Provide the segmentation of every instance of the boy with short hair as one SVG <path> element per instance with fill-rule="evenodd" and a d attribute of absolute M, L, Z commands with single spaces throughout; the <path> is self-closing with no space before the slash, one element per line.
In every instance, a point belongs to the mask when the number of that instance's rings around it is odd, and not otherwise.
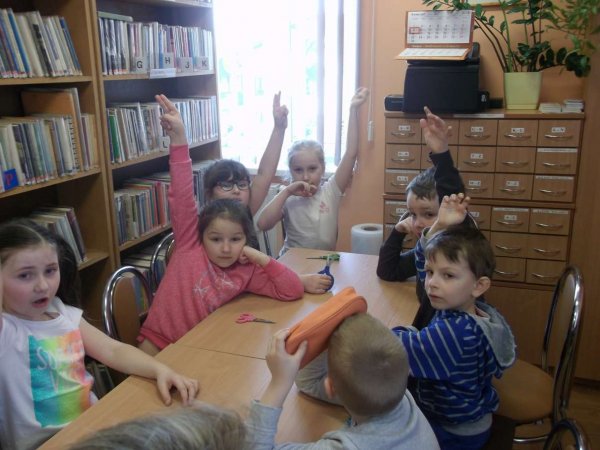
<path fill-rule="evenodd" d="M 493 307 L 477 300 L 490 286 L 495 263 L 493 251 L 490 244 L 479 230 L 458 225 L 465 217 L 468 199 L 461 194 L 444 197 L 437 220 L 431 228 L 423 233 L 426 264 L 425 289 L 433 307 L 437 310 L 431 322 L 421 331 L 399 331 L 398 334 L 408 353 L 411 375 L 416 378 L 415 398 L 434 429 L 442 450 L 459 449 L 480 449 L 489 439 L 492 416 L 498 405 L 498 396 L 492 385 L 492 378 L 501 376 L 503 371 L 514 363 L 515 355 L 514 338 L 506 321 Z"/>
<path fill-rule="evenodd" d="M 267 363 L 272 374 L 272 379 L 260 401 L 253 402 L 248 423 L 250 449 L 284 448 L 289 449 L 380 449 L 385 450 L 402 448 L 431 450 L 439 449 L 435 436 L 425 418 L 406 389 L 408 366 L 406 353 L 396 336 L 378 320 L 367 314 L 356 314 L 345 319 L 331 336 L 328 350 L 299 372 L 296 383 L 301 391 L 326 401 L 344 406 L 351 415 L 351 423 L 336 431 L 326 433 L 319 441 L 313 443 L 273 445 L 281 408 L 298 372 L 298 368 L 306 349 L 305 342 L 293 356 L 286 353 L 285 342 L 289 330 L 282 330 L 274 335 L 267 356 Z"/>

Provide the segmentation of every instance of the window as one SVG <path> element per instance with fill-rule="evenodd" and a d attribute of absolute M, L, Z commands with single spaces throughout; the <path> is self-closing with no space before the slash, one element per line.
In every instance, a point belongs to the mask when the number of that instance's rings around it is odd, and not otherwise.
<path fill-rule="evenodd" d="M 345 132 L 350 100 L 356 88 L 357 70 L 358 0 L 263 0 L 256 2 L 237 0 L 214 1 L 218 79 L 222 148 L 223 157 L 238 160 L 250 169 L 257 167 L 273 127 L 272 110 L 272 97 L 278 90 L 282 91 L 282 103 L 289 107 L 288 126 L 279 167 L 287 170 L 285 152 L 293 140 L 314 139 L 322 143 L 325 149 L 327 169 L 332 170 L 345 146 Z"/>

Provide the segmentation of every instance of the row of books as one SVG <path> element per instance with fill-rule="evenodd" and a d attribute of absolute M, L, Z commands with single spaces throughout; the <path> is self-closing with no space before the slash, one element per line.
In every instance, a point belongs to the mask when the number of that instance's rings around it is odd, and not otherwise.
<path fill-rule="evenodd" d="M 36 209 L 30 214 L 29 218 L 64 238 L 71 247 L 77 260 L 78 264 L 86 260 L 86 249 L 77 219 L 74 208 L 69 206 L 49 206 Z"/>
<path fill-rule="evenodd" d="M 82 71 L 66 21 L 63 16 L 41 16 L 40 11 L 33 11 L 16 13 L 10 8 L 0 8 L 0 78 L 51 77 L 81 75 Z"/>
<path fill-rule="evenodd" d="M 109 137 L 110 158 L 112 163 L 119 163 L 131 160 L 163 150 L 168 150 L 169 140 L 160 124 L 161 108 L 157 102 L 143 103 L 135 102 L 115 104 L 106 109 Z M 217 103 L 216 96 L 210 97 L 199 97 L 184 99 L 171 99 L 181 114 L 186 130 L 188 142 L 193 145 L 218 137 Z"/>
<path fill-rule="evenodd" d="M 156 245 L 149 245 L 123 258 L 122 261 L 123 265 L 130 265 L 136 267 L 145 276 L 151 287 L 151 289 L 156 290 L 158 286 L 154 286 L 153 273 L 155 273 L 157 282 L 161 280 L 166 270 L 166 248 L 160 253 L 157 256 L 155 267 L 152 270 L 151 265 L 152 258 Z M 146 310 L 148 306 L 145 298 L 142 294 L 141 286 L 135 284 L 136 301 L 136 305 L 140 311 Z"/>
<path fill-rule="evenodd" d="M 214 60 L 212 31 L 196 27 L 174 26 L 162 24 L 155 22 L 134 22 L 132 17 L 123 15 L 99 11 L 99 36 L 101 48 L 102 74 L 107 75 L 114 75 L 149 72 L 155 69 L 176 69 L 176 72 L 190 72 L 214 69 Z"/>
<path fill-rule="evenodd" d="M 80 112 L 77 88 L 66 89 L 34 89 L 21 91 L 21 98 L 24 111 L 29 116 L 21 117 L 3 117 L 0 122 L 0 192 L 22 186 L 40 183 L 99 167 L 95 119 L 94 115 Z"/>

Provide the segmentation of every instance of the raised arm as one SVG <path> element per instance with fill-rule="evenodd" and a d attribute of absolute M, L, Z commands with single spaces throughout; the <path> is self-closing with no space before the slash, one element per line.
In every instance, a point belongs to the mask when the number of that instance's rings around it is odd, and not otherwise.
<path fill-rule="evenodd" d="M 368 98 L 369 92 L 367 88 L 361 87 L 357 89 L 352 99 L 351 104 L 347 130 L 347 134 L 346 149 L 335 174 L 335 180 L 341 192 L 344 192 L 350 182 L 353 170 L 358 154 L 358 109 Z"/>
<path fill-rule="evenodd" d="M 283 144 L 285 133 L 288 123 L 288 110 L 286 106 L 280 104 L 280 99 L 281 93 L 279 92 L 273 97 L 273 110 L 274 126 L 266 148 L 261 158 L 257 172 L 252 182 L 249 206 L 252 214 L 255 215 L 266 197 L 273 178 L 275 176 Z"/>

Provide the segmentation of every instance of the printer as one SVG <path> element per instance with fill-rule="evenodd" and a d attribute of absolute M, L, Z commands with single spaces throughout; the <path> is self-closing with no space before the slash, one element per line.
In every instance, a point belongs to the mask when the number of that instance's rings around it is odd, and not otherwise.
<path fill-rule="evenodd" d="M 480 64 L 478 43 L 473 43 L 473 47 L 465 60 L 409 60 L 405 77 L 402 111 L 414 113 L 422 113 L 425 105 L 435 113 L 474 113 L 484 110 L 488 101 L 489 93 L 479 90 L 479 70 Z"/>

